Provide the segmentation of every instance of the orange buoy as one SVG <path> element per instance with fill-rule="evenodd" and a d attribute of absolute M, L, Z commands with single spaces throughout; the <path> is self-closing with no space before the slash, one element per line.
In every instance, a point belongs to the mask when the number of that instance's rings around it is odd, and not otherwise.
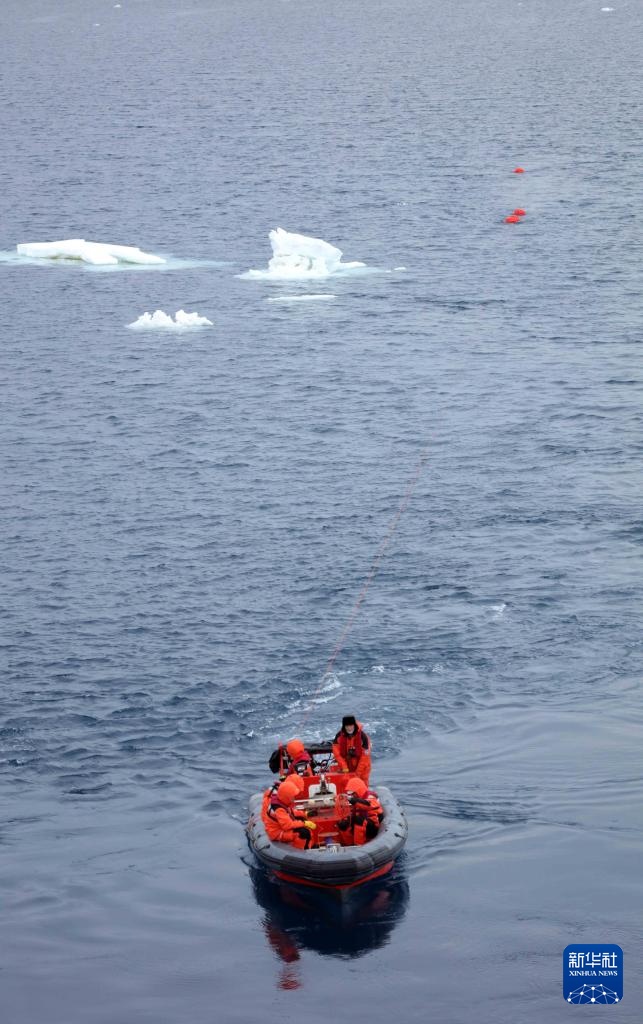
<path fill-rule="evenodd" d="M 514 173 L 524 173 L 524 168 L 520 167 L 516 167 L 513 172 Z"/>
<path fill-rule="evenodd" d="M 526 211 L 524 209 L 520 208 L 515 208 L 512 214 L 518 217 L 522 217 L 526 215 Z"/>
<path fill-rule="evenodd" d="M 522 218 L 518 216 L 514 214 L 515 215 L 510 215 L 505 218 L 504 221 L 506 223 L 520 223 Z"/>

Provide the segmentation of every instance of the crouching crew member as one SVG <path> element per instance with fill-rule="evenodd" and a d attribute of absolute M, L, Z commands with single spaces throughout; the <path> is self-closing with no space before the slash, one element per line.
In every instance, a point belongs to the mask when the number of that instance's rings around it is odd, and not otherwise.
<path fill-rule="evenodd" d="M 264 792 L 262 801 L 261 818 L 267 830 L 268 826 L 268 812 L 270 805 L 273 801 L 278 802 L 278 792 L 281 785 L 285 780 L 281 778 L 272 783 L 274 784 Z M 286 780 L 292 784 L 291 789 L 294 789 L 294 800 L 301 795 L 304 789 L 304 780 L 297 776 L 293 776 Z M 294 817 L 302 820 L 306 817 L 302 810 L 292 808 L 292 813 Z"/>
<path fill-rule="evenodd" d="M 332 750 L 334 758 L 341 771 L 355 775 L 362 779 L 368 785 L 371 767 L 371 744 L 368 736 L 363 730 L 360 724 L 353 715 L 343 717 L 341 729 L 336 735 L 332 745 Z"/>
<path fill-rule="evenodd" d="M 266 812 L 263 818 L 268 838 L 272 841 L 291 843 L 295 848 L 308 849 L 313 843 L 313 838 L 316 827 L 315 823 L 307 819 L 303 811 L 299 811 L 293 807 L 293 803 L 303 790 L 303 781 L 298 775 L 293 775 L 280 784 L 276 792 L 269 798 Z"/>
<path fill-rule="evenodd" d="M 286 752 L 288 756 L 288 763 L 287 774 L 309 775 L 313 775 L 312 761 L 311 756 L 306 750 L 302 741 L 296 738 L 289 741 L 286 746 Z"/>
<path fill-rule="evenodd" d="M 338 822 L 341 843 L 345 846 L 352 845 L 363 845 L 377 835 L 384 816 L 382 807 L 375 792 L 369 790 L 362 779 L 356 777 L 349 780 L 346 790 L 351 807 L 350 814 Z"/>

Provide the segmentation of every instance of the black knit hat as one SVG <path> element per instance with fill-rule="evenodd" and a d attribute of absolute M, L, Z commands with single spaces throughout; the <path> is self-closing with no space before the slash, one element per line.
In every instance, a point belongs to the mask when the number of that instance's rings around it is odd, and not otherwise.
<path fill-rule="evenodd" d="M 343 716 L 342 723 L 342 728 L 345 728 L 347 726 L 352 726 L 357 727 L 357 723 L 355 718 L 353 715 Z"/>

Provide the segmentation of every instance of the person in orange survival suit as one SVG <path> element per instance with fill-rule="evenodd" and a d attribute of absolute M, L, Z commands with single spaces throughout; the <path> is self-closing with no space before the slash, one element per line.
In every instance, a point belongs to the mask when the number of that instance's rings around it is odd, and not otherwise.
<path fill-rule="evenodd" d="M 371 767 L 371 746 L 370 739 L 354 716 L 350 715 L 342 718 L 342 727 L 335 737 L 332 746 L 333 756 L 341 771 L 355 775 L 362 779 L 368 785 Z"/>
<path fill-rule="evenodd" d="M 300 777 L 293 775 L 280 784 L 276 792 L 269 800 L 264 822 L 268 838 L 272 841 L 290 843 L 296 848 L 307 849 L 312 845 L 314 833 L 316 829 L 315 823 L 306 818 L 304 813 L 295 809 L 292 805 L 303 789 L 303 781 Z"/>
<path fill-rule="evenodd" d="M 262 801 L 261 817 L 265 826 L 267 826 L 267 815 L 270 804 L 273 798 L 277 798 L 277 793 L 282 782 L 287 781 L 281 777 L 274 782 L 272 786 L 265 790 Z M 293 775 L 288 780 L 294 783 L 297 791 L 294 799 L 301 795 L 305 789 L 303 780 L 297 775 Z M 303 820 L 306 816 L 302 811 L 294 809 L 292 815 Z"/>
<path fill-rule="evenodd" d="M 262 800 L 261 815 L 262 820 L 265 827 L 267 824 L 267 814 L 270 803 L 274 795 L 276 796 L 278 788 L 284 780 L 283 778 L 279 778 L 269 787 L 264 791 Z"/>
<path fill-rule="evenodd" d="M 355 777 L 349 780 L 346 787 L 346 791 L 351 807 L 350 814 L 339 821 L 337 826 L 339 830 L 341 845 L 363 845 L 378 834 L 380 824 L 384 816 L 383 810 L 376 793 L 369 790 L 365 782 L 361 778 Z"/>
<path fill-rule="evenodd" d="M 310 755 L 305 749 L 303 742 L 300 739 L 296 738 L 289 741 L 286 746 L 286 752 L 288 756 L 288 762 L 287 775 L 297 774 L 300 775 L 313 775 L 312 760 Z"/>

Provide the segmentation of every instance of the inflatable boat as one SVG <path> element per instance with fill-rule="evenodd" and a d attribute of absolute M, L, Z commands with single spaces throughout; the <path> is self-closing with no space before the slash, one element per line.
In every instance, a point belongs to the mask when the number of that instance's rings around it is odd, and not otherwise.
<path fill-rule="evenodd" d="M 383 818 L 376 836 L 360 846 L 341 845 L 338 823 L 346 814 L 348 799 L 344 791 L 349 777 L 329 767 L 328 745 L 309 749 L 313 757 L 313 765 L 318 773 L 304 778 L 304 791 L 296 804 L 316 825 L 316 846 L 306 850 L 269 839 L 261 815 L 264 794 L 256 793 L 249 800 L 250 815 L 247 827 L 248 841 L 259 861 L 281 880 L 325 889 L 347 889 L 376 879 L 388 873 L 405 845 L 408 828 L 403 810 L 389 788 L 377 786 L 377 795 L 383 811 Z M 321 764 L 314 758 L 320 754 L 326 755 L 326 762 Z"/>

